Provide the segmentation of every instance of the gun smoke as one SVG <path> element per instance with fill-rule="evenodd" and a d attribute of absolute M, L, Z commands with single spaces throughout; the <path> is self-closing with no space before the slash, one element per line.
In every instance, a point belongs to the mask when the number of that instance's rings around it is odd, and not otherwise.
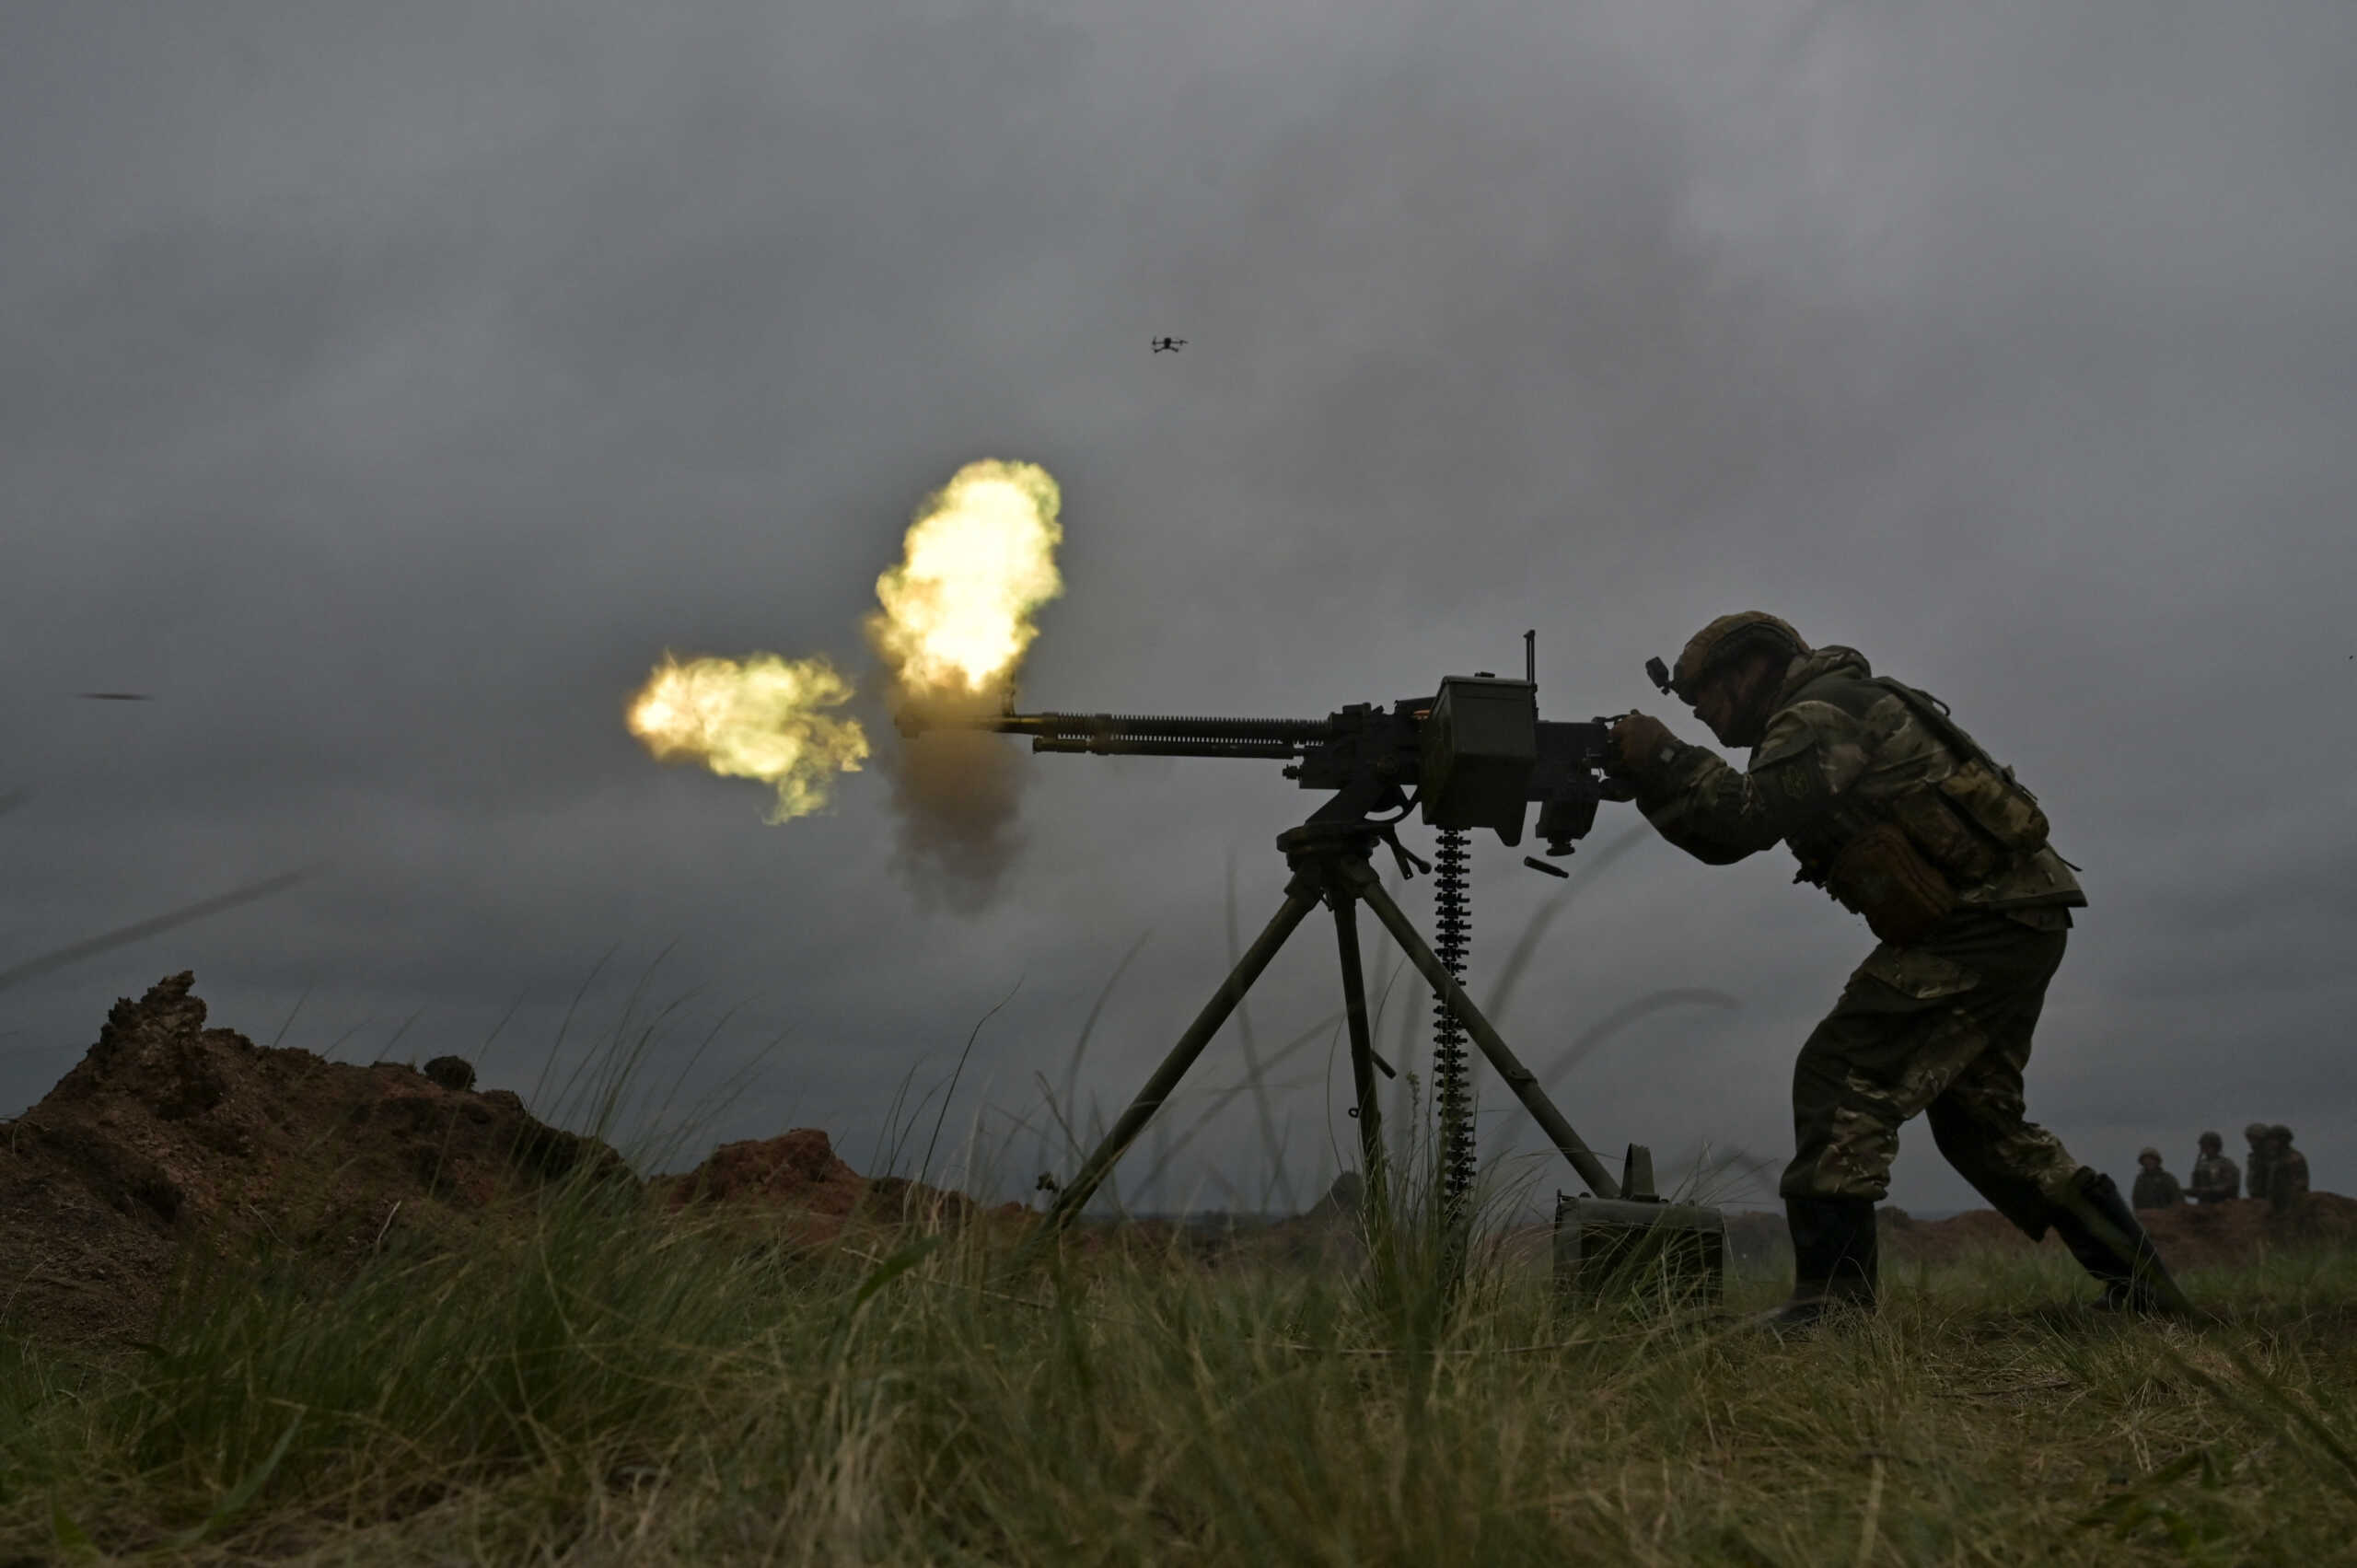
<path fill-rule="evenodd" d="M 1023 841 L 1018 828 L 1020 796 L 1026 775 L 1020 751 L 997 734 L 970 729 L 944 729 L 902 741 L 889 755 L 888 769 L 899 829 L 893 866 L 921 900 L 966 914 L 987 906 Z M 995 712 L 995 703 L 975 704 L 980 713 Z"/>
<path fill-rule="evenodd" d="M 877 580 L 879 609 L 865 621 L 866 633 L 887 673 L 886 702 L 896 716 L 915 711 L 942 723 L 985 718 L 1007 704 L 1037 629 L 1033 612 L 1062 591 L 1053 552 L 1061 538 L 1060 491 L 1051 476 L 1037 465 L 984 460 L 967 465 L 921 508 L 904 540 L 904 560 Z M 1017 751 L 996 735 L 952 726 L 902 740 L 888 762 L 900 830 L 895 865 L 917 895 L 968 913 L 987 904 L 1021 843 L 1017 814 L 1026 772 Z"/>

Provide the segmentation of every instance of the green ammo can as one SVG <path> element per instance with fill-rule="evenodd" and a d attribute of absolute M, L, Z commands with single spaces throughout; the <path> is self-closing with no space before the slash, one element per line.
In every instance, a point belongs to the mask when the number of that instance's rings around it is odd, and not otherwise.
<path fill-rule="evenodd" d="M 1655 1192 L 1650 1150 L 1631 1144 L 1627 1154 L 1620 1196 L 1612 1199 L 1557 1194 L 1553 1236 L 1553 1283 L 1560 1298 L 1570 1304 L 1678 1307 L 1714 1307 L 1721 1299 L 1725 1255 L 1725 1220 L 1714 1206 L 1666 1201 Z"/>

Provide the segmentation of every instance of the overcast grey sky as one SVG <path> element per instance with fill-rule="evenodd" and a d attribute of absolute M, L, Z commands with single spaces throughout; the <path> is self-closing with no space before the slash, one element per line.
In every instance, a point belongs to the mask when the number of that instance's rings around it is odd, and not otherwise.
<path fill-rule="evenodd" d="M 670 1015 L 651 1058 L 668 1074 L 732 1008 L 680 1101 L 748 1072 L 690 1145 L 820 1124 L 865 1167 L 898 1084 L 936 1085 L 989 1008 L 944 1139 L 980 1123 L 1014 1191 L 1035 1170 L 1036 1073 L 1060 1081 L 1089 1004 L 1138 938 L 1079 1080 L 1110 1109 L 1130 1095 L 1225 967 L 1227 865 L 1248 935 L 1280 896 L 1273 835 L 1317 802 L 1248 762 L 1028 758 L 1027 848 L 992 907 L 960 915 L 897 877 L 885 779 L 847 778 L 832 816 L 768 828 L 760 786 L 654 764 L 621 727 L 621 703 L 662 652 L 863 655 L 856 625 L 915 505 L 970 459 L 1036 460 L 1063 484 L 1067 596 L 1048 610 L 1023 694 L 1031 706 L 1314 715 L 1512 662 L 1537 626 L 1543 711 L 1568 719 L 1662 703 L 1639 669 L 1715 613 L 1759 606 L 1936 691 L 2040 793 L 2093 897 L 2051 994 L 2030 1075 L 2032 1112 L 2115 1173 L 2149 1140 L 2182 1167 L 2200 1127 L 2292 1122 L 2323 1188 L 2351 1189 L 2357 847 L 2351 825 L 2357 455 L 2357 7 L 2316 4 L 1399 4 L 810 3 L 425 0 L 403 6 L 18 0 L 0 52 L 0 488 L 7 663 L 0 966 L 297 865 L 324 866 L 300 889 L 0 992 L 0 1102 L 29 1104 L 79 1056 L 114 998 L 191 967 L 219 1023 L 358 1061 L 455 1050 L 529 1091 L 568 1002 L 610 949 L 572 1039 L 608 1035 L 633 984 Z M 1594 1018 L 1666 987 L 1732 996 L 1655 1012 L 1550 1085 L 1591 1142 L 1788 1156 L 1791 1057 L 1870 939 L 1773 854 L 1713 870 L 1650 839 L 1576 882 L 1502 1022 L 1527 1061 L 1548 1063 Z M 1324 1038 L 1270 1077 L 1296 1194 L 1333 1170 L 1347 1083 Z M 1272 1179 L 1249 1101 L 1237 1100 L 1177 1163 L 1165 1200 L 1256 1201 Z M 1476 846 L 1474 992 L 1562 889 L 1487 840 Z M 1331 944 L 1309 930 L 1254 997 L 1264 1050 L 1332 1010 Z M 1893 1200 L 1932 1209 L 1973 1202 L 1915 1128 Z M 1190 1086 L 1238 1081 L 1232 1033 Z M 1585 860 L 1637 820 L 1609 807 Z"/>

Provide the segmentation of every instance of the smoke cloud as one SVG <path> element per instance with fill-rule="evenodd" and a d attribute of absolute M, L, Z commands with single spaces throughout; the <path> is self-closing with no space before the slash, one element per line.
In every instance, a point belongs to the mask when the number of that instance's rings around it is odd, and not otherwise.
<path fill-rule="evenodd" d="M 1019 825 L 1020 796 L 1028 773 L 1021 748 L 1007 737 L 971 728 L 943 728 L 907 739 L 887 755 L 899 831 L 893 868 L 921 901 L 969 915 L 988 906 L 1024 841 Z M 971 710 L 977 720 L 997 710 L 994 703 L 978 703 Z"/>
<path fill-rule="evenodd" d="M 900 830 L 894 866 L 919 898 L 969 914 L 987 906 L 1021 844 L 1017 813 L 1026 773 L 1017 749 L 1004 738 L 981 729 L 1011 697 L 1026 655 L 1038 634 L 1034 612 L 1062 591 L 1053 555 L 1061 538 L 1059 486 L 1043 468 L 987 459 L 968 464 L 922 506 L 905 537 L 903 560 L 878 577 L 878 609 L 865 622 L 868 639 L 887 670 L 887 702 L 908 738 L 889 763 Z"/>

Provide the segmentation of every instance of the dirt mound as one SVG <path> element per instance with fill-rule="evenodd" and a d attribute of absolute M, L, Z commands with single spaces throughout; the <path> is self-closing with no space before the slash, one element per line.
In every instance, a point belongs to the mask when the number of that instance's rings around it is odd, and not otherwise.
<path fill-rule="evenodd" d="M 586 1167 L 634 1182 L 620 1157 L 603 1144 L 550 1128 L 531 1118 L 513 1092 L 448 1089 L 405 1065 L 334 1063 L 302 1050 L 261 1048 L 233 1030 L 205 1028 L 206 1010 L 184 971 L 113 1007 L 97 1042 L 39 1105 L 0 1129 L 0 1314 L 36 1337 L 54 1342 L 144 1336 L 176 1258 L 193 1237 L 260 1237 L 333 1257 L 358 1257 L 395 1232 L 462 1231 L 500 1203 Z M 460 1082 L 463 1061 L 436 1063 L 446 1082 Z"/>
<path fill-rule="evenodd" d="M 2292 1212 L 2277 1215 L 2262 1202 L 2247 1200 L 2138 1212 L 2138 1217 L 2172 1270 L 2248 1264 L 2274 1254 L 2345 1249 L 2357 1243 L 2357 1200 L 2332 1193 L 2314 1192 Z M 1889 1255 L 1909 1261 L 1954 1261 L 1976 1252 L 2026 1249 L 2034 1244 L 1992 1211 L 1975 1211 L 1937 1221 L 1915 1221 L 1899 1211 L 1887 1211 L 1883 1235 Z M 2060 1239 L 2049 1234 L 2043 1246 L 2061 1251 Z"/>
<path fill-rule="evenodd" d="M 207 1011 L 184 971 L 113 1007 L 94 1046 L 35 1108 L 0 1127 L 0 1322 L 50 1344 L 144 1339 L 176 1264 L 192 1244 L 258 1241 L 331 1262 L 358 1260 L 393 1239 L 457 1244 L 519 1214 L 519 1203 L 557 1181 L 587 1172 L 643 1189 L 676 1211 L 737 1211 L 788 1245 L 830 1246 L 852 1225 L 880 1231 L 909 1223 L 959 1225 L 982 1218 L 1021 1224 L 1028 1212 L 1016 1202 L 988 1210 L 965 1194 L 897 1178 L 864 1179 L 834 1155 L 826 1133 L 811 1128 L 719 1147 L 691 1174 L 642 1182 L 607 1144 L 540 1123 L 510 1090 L 475 1091 L 472 1063 L 439 1055 L 419 1071 L 400 1063 L 336 1063 L 302 1050 L 261 1048 L 231 1029 L 206 1028 Z"/>
<path fill-rule="evenodd" d="M 833 1153 L 827 1132 L 817 1129 L 797 1129 L 772 1138 L 720 1144 L 696 1169 L 683 1176 L 656 1178 L 652 1187 L 675 1210 L 722 1204 L 758 1204 L 786 1242 L 813 1247 L 840 1240 L 847 1227 L 885 1227 L 909 1223 L 959 1226 L 986 1213 L 998 1220 L 1020 1220 L 1028 1212 L 1013 1202 L 988 1210 L 965 1194 L 895 1177 L 865 1179 Z"/>
<path fill-rule="evenodd" d="M 2315 1192 L 2292 1213 L 2275 1215 L 2264 1202 L 2249 1200 L 2138 1212 L 2138 1216 L 2172 1270 L 2245 1265 L 2275 1254 L 2337 1249 L 2357 1246 L 2357 1201 L 2333 1193 Z M 2037 1245 L 1992 1210 L 1976 1210 L 1936 1220 L 1917 1220 L 1899 1208 L 1885 1205 L 1876 1212 L 1885 1258 L 1900 1262 L 1955 1263 L 1991 1253 L 2025 1252 L 2038 1245 L 2062 1255 L 2061 1241 L 2052 1234 Z M 1759 1212 L 1728 1214 L 1730 1253 L 1746 1265 L 1789 1267 L 1790 1249 L 1781 1214 Z"/>

